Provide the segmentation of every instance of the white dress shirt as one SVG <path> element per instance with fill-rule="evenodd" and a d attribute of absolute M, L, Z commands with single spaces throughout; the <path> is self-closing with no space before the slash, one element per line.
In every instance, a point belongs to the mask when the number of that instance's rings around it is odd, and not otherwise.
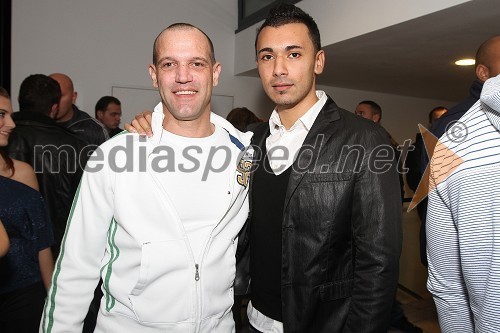
<path fill-rule="evenodd" d="M 287 130 L 282 123 L 276 108 L 273 111 L 269 120 L 270 131 L 270 135 L 266 140 L 266 148 L 271 168 L 276 175 L 281 174 L 293 164 L 300 149 L 310 129 L 327 100 L 326 92 L 317 90 L 316 93 L 318 100 L 314 105 Z"/>

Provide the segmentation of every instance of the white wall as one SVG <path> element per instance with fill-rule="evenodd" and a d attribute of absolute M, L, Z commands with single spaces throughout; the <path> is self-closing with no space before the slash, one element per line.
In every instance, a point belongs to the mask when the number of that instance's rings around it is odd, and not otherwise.
<path fill-rule="evenodd" d="M 428 114 L 434 107 L 439 106 L 451 107 L 455 104 L 454 102 L 425 99 L 372 92 L 331 87 L 320 86 L 320 88 L 326 91 L 335 101 L 339 106 L 352 112 L 354 111 L 358 103 L 363 100 L 373 100 L 381 106 L 383 113 L 382 121 L 381 125 L 388 131 L 399 144 L 403 144 L 404 140 L 409 139 L 415 140 L 415 135 L 418 131 L 418 125 L 419 123 L 427 127 L 428 121 Z"/>
<path fill-rule="evenodd" d="M 231 0 L 211 0 L 207 1 L 185 0 L 91 0 L 79 1 L 57 0 L 24 0 L 13 1 L 12 34 L 12 86 L 14 109 L 17 109 L 17 93 L 22 80 L 30 74 L 60 72 L 68 74 L 73 80 L 79 96 L 76 104 L 93 116 L 96 101 L 103 95 L 110 95 L 112 86 L 152 87 L 147 67 L 151 61 L 153 41 L 161 30 L 175 22 L 189 22 L 201 28 L 212 38 L 216 51 L 216 56 L 223 65 L 223 70 L 219 85 L 214 92 L 223 95 L 234 95 L 234 31 L 236 27 L 237 4 Z M 134 114 L 143 110 L 130 110 L 129 114 Z M 130 120 L 125 117 L 122 121 Z"/>
<path fill-rule="evenodd" d="M 242 32 L 235 37 L 237 6 L 235 0 L 93 0 L 79 1 L 57 0 L 23 0 L 13 2 L 12 43 L 12 92 L 15 110 L 17 107 L 17 91 L 22 80 L 30 74 L 60 72 L 66 73 L 74 80 L 79 96 L 77 103 L 82 109 L 93 115 L 95 102 L 103 95 L 111 94 L 113 86 L 142 87 L 151 87 L 147 67 L 151 60 L 153 42 L 158 33 L 171 23 L 183 21 L 198 25 L 213 39 L 217 59 L 222 63 L 223 71 L 214 94 L 234 96 L 234 107 L 245 106 L 267 120 L 273 106 L 264 93 L 259 78 L 234 76 L 235 63 L 248 55 L 254 65 L 253 36 L 242 40 Z M 428 111 L 433 107 L 444 102 L 322 86 L 342 108 L 353 110 L 360 100 L 372 99 L 380 103 L 384 111 L 384 125 L 398 141 L 415 136 L 417 122 L 425 124 Z M 343 7 L 343 15 L 354 15 L 355 24 L 345 25 L 345 29 L 336 29 L 341 35 L 329 39 L 349 38 L 352 34 L 375 28 L 373 21 L 365 27 L 363 21 L 358 19 L 360 10 L 345 6 L 352 1 L 326 0 L 304 0 L 298 4 L 316 16 L 324 37 L 329 40 L 326 25 L 329 19 L 322 12 L 323 5 L 334 6 L 333 13 Z M 384 20 L 386 25 L 397 20 L 396 10 L 401 11 L 404 18 L 421 14 L 435 8 L 463 2 L 459 0 L 442 0 L 433 5 L 430 0 L 419 1 L 418 6 L 409 1 L 395 0 L 384 0 L 385 5 L 391 3 L 394 7 Z M 129 121 L 131 116 L 141 111 L 137 105 L 131 109 L 123 105 L 125 113 L 123 121 Z M 365 9 L 375 10 L 372 5 L 360 0 L 352 0 Z M 243 46 L 251 49 L 242 54 Z M 402 6 L 399 2 L 407 4 L 408 8 Z M 372 15 L 381 13 L 380 9 Z"/>
<path fill-rule="evenodd" d="M 472 0 L 383 0 L 372 1 L 362 0 L 303 0 L 295 4 L 311 15 L 315 20 L 321 33 L 322 46 L 325 46 L 390 26 L 463 3 L 468 2 Z M 255 58 L 254 41 L 257 29 L 262 21 L 236 34 L 236 54 L 235 73 L 242 73 L 255 68 Z"/>

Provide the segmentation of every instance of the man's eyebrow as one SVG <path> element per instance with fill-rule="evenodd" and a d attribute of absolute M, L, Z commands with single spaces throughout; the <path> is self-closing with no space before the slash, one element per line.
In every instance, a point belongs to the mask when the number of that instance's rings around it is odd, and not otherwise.
<path fill-rule="evenodd" d="M 290 45 L 285 47 L 285 51 L 288 51 L 296 49 L 303 49 L 303 47 L 298 45 Z M 274 49 L 269 47 L 266 47 L 261 49 L 256 53 L 259 54 L 265 52 L 274 52 Z"/>
<path fill-rule="evenodd" d="M 284 49 L 287 51 L 289 51 L 295 49 L 303 49 L 303 47 L 298 45 L 291 45 L 289 46 L 288 46 Z"/>
<path fill-rule="evenodd" d="M 199 61 L 210 62 L 207 58 L 203 57 L 194 57 L 193 56 L 192 61 Z"/>
<path fill-rule="evenodd" d="M 259 54 L 265 52 L 273 52 L 273 49 L 269 47 L 266 47 L 261 49 L 256 53 Z"/>
<path fill-rule="evenodd" d="M 167 57 L 163 57 L 158 60 L 158 63 L 160 63 L 166 60 L 171 61 L 180 61 L 176 59 L 175 58 L 170 56 L 165 56 Z M 207 58 L 203 57 L 193 57 L 188 61 L 199 61 L 210 62 Z"/>

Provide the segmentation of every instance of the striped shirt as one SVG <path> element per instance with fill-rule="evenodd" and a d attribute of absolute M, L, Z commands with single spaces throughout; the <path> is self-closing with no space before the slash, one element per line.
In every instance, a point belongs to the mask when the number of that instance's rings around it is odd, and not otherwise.
<path fill-rule="evenodd" d="M 427 286 L 433 297 L 437 308 L 440 325 L 443 332 L 500 332 L 500 132 L 500 76 L 486 81 L 480 100 L 472 106 L 466 114 L 441 137 L 435 149 L 431 162 L 430 188 L 428 212 L 427 219 L 427 252 L 429 264 L 429 274 Z"/>

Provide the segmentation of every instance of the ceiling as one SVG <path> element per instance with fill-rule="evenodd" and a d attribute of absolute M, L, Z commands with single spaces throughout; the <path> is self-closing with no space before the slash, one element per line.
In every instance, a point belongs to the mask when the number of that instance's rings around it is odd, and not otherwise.
<path fill-rule="evenodd" d="M 374 91 L 392 94 L 451 101 L 459 101 L 468 95 L 468 90 L 475 76 L 474 66 L 462 67 L 454 65 L 454 61 L 460 58 L 474 57 L 476 50 L 481 43 L 493 35 L 500 34 L 500 0 L 474 0 L 473 1 L 415 19 L 324 47 L 326 58 L 325 71 L 318 78 L 318 84 L 360 90 Z M 256 69 L 246 73 L 246 75 L 257 76 Z"/>

